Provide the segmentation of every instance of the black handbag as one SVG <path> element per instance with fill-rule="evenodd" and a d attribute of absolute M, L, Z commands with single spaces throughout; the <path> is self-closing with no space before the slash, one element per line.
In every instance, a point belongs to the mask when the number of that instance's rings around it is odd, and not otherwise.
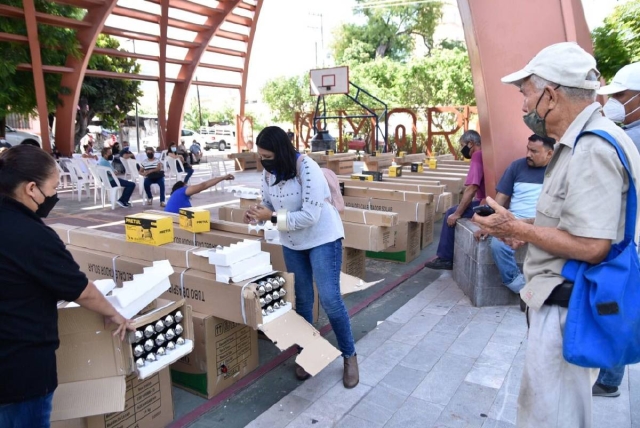
<path fill-rule="evenodd" d="M 154 171 L 148 174 L 147 174 L 146 178 L 148 178 L 151 180 L 157 180 L 165 177 L 164 171 Z"/>

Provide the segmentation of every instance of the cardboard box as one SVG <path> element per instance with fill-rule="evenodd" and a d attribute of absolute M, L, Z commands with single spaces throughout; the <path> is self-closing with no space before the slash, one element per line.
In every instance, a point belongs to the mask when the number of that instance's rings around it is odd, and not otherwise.
<path fill-rule="evenodd" d="M 205 232 L 210 230 L 210 212 L 206 210 L 194 208 L 183 208 L 179 210 L 179 224 L 181 229 L 196 233 Z"/>
<path fill-rule="evenodd" d="M 381 189 L 401 191 L 407 191 L 423 193 L 430 193 L 436 195 L 440 194 L 446 191 L 445 185 L 431 184 L 423 184 L 423 182 L 416 180 L 391 179 L 381 182 L 363 183 L 346 179 L 340 177 L 339 179 L 345 186 L 354 187 L 364 187 L 374 189 Z"/>
<path fill-rule="evenodd" d="M 362 173 L 358 174 L 352 174 L 351 177 L 352 180 L 366 181 L 370 182 L 374 181 L 374 175 L 370 174 L 367 174 Z M 341 193 L 344 195 L 344 192 Z"/>
<path fill-rule="evenodd" d="M 143 381 L 132 375 L 123 380 L 123 387 L 121 393 L 124 410 L 90 417 L 58 421 L 52 421 L 51 428 L 151 428 L 164 427 L 170 424 L 174 419 L 171 380 L 168 367 L 158 373 Z"/>
<path fill-rule="evenodd" d="M 240 223 L 247 227 L 247 226 L 244 222 L 244 214 L 246 209 L 241 207 L 237 205 L 225 205 L 218 208 L 218 218 L 221 220 L 236 223 Z"/>
<path fill-rule="evenodd" d="M 421 231 L 420 224 L 415 222 L 406 222 L 402 221 L 396 227 L 395 244 L 384 251 L 379 252 L 367 251 L 366 257 L 404 263 L 412 261 L 420 254 L 421 236 Z"/>
<path fill-rule="evenodd" d="M 334 172 L 336 175 L 347 174 L 351 174 L 353 171 L 353 160 L 341 160 L 329 160 L 327 163 L 327 168 Z"/>
<path fill-rule="evenodd" d="M 212 316 L 194 312 L 193 321 L 195 344 L 194 351 L 171 366 L 171 378 L 175 385 L 209 399 L 231 386 L 258 367 L 259 360 L 257 331 L 247 326 Z"/>
<path fill-rule="evenodd" d="M 398 215 L 395 213 L 388 213 L 361 209 L 349 207 L 345 207 L 344 211 L 340 215 L 343 222 L 357 223 L 377 226 L 390 227 L 394 226 L 398 224 Z"/>
<path fill-rule="evenodd" d="M 240 208 L 247 209 L 254 205 L 259 204 L 260 204 L 262 200 L 259 196 L 254 199 L 240 198 L 239 200 L 239 204 Z"/>
<path fill-rule="evenodd" d="M 130 215 L 125 217 L 125 229 L 127 241 L 132 242 L 156 246 L 162 245 L 168 243 L 173 242 L 174 238 L 173 233 L 173 223 L 170 217 L 144 213 L 140 213 Z"/>
<path fill-rule="evenodd" d="M 349 275 L 360 278 L 364 279 L 366 272 L 366 251 L 352 248 L 343 247 L 342 260 L 342 267 L 341 271 Z M 318 300 L 316 297 L 316 301 Z"/>
<path fill-rule="evenodd" d="M 432 202 L 434 198 L 433 194 L 429 193 L 406 191 L 391 190 L 380 188 L 369 188 L 357 186 L 351 186 L 347 183 L 345 183 L 344 192 L 344 196 L 367 198 L 383 199 L 408 202 Z"/>
<path fill-rule="evenodd" d="M 343 225 L 345 233 L 343 244 L 346 247 L 363 250 L 376 251 L 381 251 L 393 245 L 394 243 L 394 230 L 395 226 L 391 227 L 383 227 L 379 226 L 345 222 Z"/>
<path fill-rule="evenodd" d="M 356 197 L 344 196 L 345 206 L 350 207 L 375 211 L 379 211 L 397 213 L 399 222 L 406 221 L 410 221 L 422 223 L 426 221 L 427 213 L 427 207 L 428 203 L 424 202 L 408 202 Z"/>
<path fill-rule="evenodd" d="M 402 175 L 402 168 L 404 168 L 400 165 L 393 165 L 389 167 L 389 169 L 388 173 L 390 177 L 401 177 Z"/>
<path fill-rule="evenodd" d="M 368 171 L 363 170 L 362 173 L 364 175 L 370 175 L 373 177 L 373 181 L 382 181 L 383 179 L 383 175 L 382 171 L 372 170 L 366 170 Z"/>
<path fill-rule="evenodd" d="M 420 162 L 412 162 L 411 165 L 411 172 L 416 172 L 420 173 L 424 171 L 423 164 Z"/>

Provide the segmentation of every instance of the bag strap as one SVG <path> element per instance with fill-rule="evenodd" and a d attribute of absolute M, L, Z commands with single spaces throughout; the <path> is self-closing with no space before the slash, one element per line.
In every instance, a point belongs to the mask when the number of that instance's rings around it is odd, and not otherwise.
<path fill-rule="evenodd" d="M 627 197 L 627 201 L 625 217 L 625 238 L 635 241 L 635 231 L 637 207 L 637 198 L 635 185 L 625 153 L 619 146 L 615 138 L 605 131 L 601 130 L 592 130 L 580 133 L 575 141 L 573 149 L 574 151 L 579 139 L 586 134 L 593 134 L 607 141 L 614 147 L 621 162 L 629 178 L 629 187 Z"/>

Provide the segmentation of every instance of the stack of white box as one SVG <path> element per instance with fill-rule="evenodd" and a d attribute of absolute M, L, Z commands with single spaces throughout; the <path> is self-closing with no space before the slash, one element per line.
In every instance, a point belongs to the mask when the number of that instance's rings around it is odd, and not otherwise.
<path fill-rule="evenodd" d="M 208 250 L 209 263 L 215 265 L 216 277 L 216 281 L 226 283 L 233 282 L 237 283 L 247 279 L 272 272 L 273 270 L 270 260 L 270 254 L 261 250 L 261 246 L 260 241 L 250 240 L 244 240 L 226 247 L 219 246 L 216 249 Z"/>

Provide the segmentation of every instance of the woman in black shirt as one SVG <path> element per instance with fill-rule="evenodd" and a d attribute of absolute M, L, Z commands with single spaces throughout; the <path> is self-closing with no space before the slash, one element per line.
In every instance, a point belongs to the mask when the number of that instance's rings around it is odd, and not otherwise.
<path fill-rule="evenodd" d="M 32 428 L 49 427 L 53 393 L 57 385 L 55 352 L 59 345 L 57 322 L 57 301 L 73 301 L 104 316 L 107 321 L 118 325 L 113 334 L 124 338 L 127 329 L 132 329 L 128 321 L 120 315 L 80 270 L 56 233 L 42 221 L 58 201 L 56 189 L 58 185 L 59 175 L 53 158 L 40 148 L 20 144 L 0 154 L 0 223 L 3 227 L 2 239 L 0 239 L 0 428 Z"/>

